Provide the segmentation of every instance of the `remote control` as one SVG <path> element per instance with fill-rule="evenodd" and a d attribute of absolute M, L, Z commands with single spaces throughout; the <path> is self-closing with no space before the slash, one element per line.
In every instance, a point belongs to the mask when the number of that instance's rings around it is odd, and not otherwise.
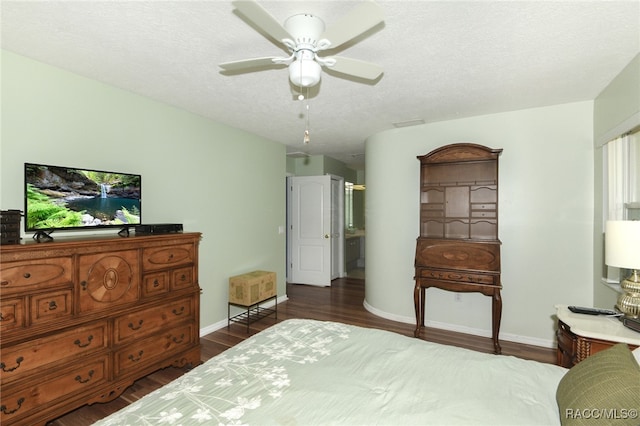
<path fill-rule="evenodd" d="M 622 315 L 618 312 L 613 310 L 594 308 L 583 307 L 573 306 L 569 306 L 568 308 L 571 312 L 581 314 L 596 315 L 600 315 L 615 316 Z"/>

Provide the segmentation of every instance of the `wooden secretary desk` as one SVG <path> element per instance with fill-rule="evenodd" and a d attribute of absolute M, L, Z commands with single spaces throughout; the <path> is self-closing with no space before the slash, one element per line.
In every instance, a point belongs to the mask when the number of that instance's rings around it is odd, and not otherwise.
<path fill-rule="evenodd" d="M 426 288 L 433 287 L 456 292 L 479 292 L 492 298 L 492 335 L 495 353 L 500 355 L 501 349 L 498 338 L 502 311 L 500 268 L 500 242 L 498 238 L 498 158 L 503 150 L 469 143 L 459 143 L 441 147 L 423 156 L 418 157 L 421 166 L 420 177 L 420 234 L 417 240 L 415 259 L 415 278 L 414 299 L 416 318 L 415 338 L 419 336 L 424 323 Z"/>

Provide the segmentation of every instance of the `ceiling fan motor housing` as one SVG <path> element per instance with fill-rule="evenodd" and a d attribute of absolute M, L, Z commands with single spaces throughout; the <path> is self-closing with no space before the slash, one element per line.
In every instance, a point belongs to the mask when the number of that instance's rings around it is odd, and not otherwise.
<path fill-rule="evenodd" d="M 325 32 L 325 25 L 322 19 L 310 14 L 298 14 L 287 18 L 284 24 L 284 27 L 293 38 L 296 45 L 306 45 L 315 47 L 317 44 L 320 37 Z"/>

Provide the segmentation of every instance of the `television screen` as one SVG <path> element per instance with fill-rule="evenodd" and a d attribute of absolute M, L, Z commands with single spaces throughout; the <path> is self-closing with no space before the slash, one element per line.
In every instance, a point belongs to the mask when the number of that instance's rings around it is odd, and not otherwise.
<path fill-rule="evenodd" d="M 117 227 L 124 228 L 130 225 L 141 223 L 141 175 L 29 163 L 25 163 L 25 232 L 49 232 L 55 230 L 83 229 L 107 227 Z"/>

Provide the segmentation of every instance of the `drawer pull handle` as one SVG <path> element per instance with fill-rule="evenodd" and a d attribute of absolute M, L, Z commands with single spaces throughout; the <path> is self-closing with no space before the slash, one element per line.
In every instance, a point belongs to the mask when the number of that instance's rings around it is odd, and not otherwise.
<path fill-rule="evenodd" d="M 186 275 L 184 274 L 182 274 L 180 278 L 182 282 L 186 281 Z"/>
<path fill-rule="evenodd" d="M 16 319 L 15 315 L 13 313 L 9 312 L 10 313 L 0 313 L 0 322 L 3 321 L 15 321 Z"/>
<path fill-rule="evenodd" d="M 157 279 L 156 278 L 153 282 L 153 287 L 158 287 L 159 285 L 159 283 Z"/>
<path fill-rule="evenodd" d="M 140 361 L 142 357 L 143 353 L 143 350 L 140 350 L 137 357 L 136 357 L 132 354 L 129 355 L 128 358 L 130 361 L 135 362 Z"/>
<path fill-rule="evenodd" d="M 9 285 L 9 281 L 7 280 L 3 280 L 0 284 L 0 285 L 4 286 Z"/>
<path fill-rule="evenodd" d="M 135 330 L 139 330 L 142 326 L 143 322 L 143 320 L 139 320 L 138 325 L 139 326 L 136 326 L 132 323 L 130 322 L 128 325 L 129 328 L 135 331 Z"/>
<path fill-rule="evenodd" d="M 7 410 L 7 408 L 5 405 L 1 405 L 0 407 L 0 411 L 5 414 L 8 415 L 12 414 L 16 412 L 20 409 L 22 404 L 24 403 L 25 399 L 26 398 L 22 397 L 17 400 L 18 407 L 13 410 Z"/>
<path fill-rule="evenodd" d="M 80 383 L 85 383 L 89 382 L 94 374 L 94 370 L 90 370 L 88 373 L 88 376 L 90 376 L 86 379 L 81 379 L 83 378 L 79 375 L 78 374 L 74 379 Z"/>
<path fill-rule="evenodd" d="M 175 343 L 179 344 L 183 342 L 185 337 L 184 333 L 182 333 L 179 338 L 175 337 L 172 338 L 172 341 Z"/>
<path fill-rule="evenodd" d="M 170 261 L 173 259 L 174 255 L 175 254 L 171 253 L 168 258 Z"/>
<path fill-rule="evenodd" d="M 83 348 L 89 346 L 94 338 L 93 335 L 89 335 L 87 338 L 87 342 L 86 344 L 82 344 L 80 340 L 80 339 L 75 340 L 74 343 L 76 345 L 81 348 Z"/>
<path fill-rule="evenodd" d="M 23 276 L 26 280 L 27 279 L 31 277 L 31 274 L 27 272 L 23 274 Z"/>
<path fill-rule="evenodd" d="M 50 301 L 49 304 L 49 309 L 50 311 L 55 310 L 57 309 L 57 305 L 55 301 Z"/>
<path fill-rule="evenodd" d="M 19 368 L 24 359 L 22 356 L 21 356 L 16 359 L 16 366 L 12 368 L 6 368 L 6 364 L 3 362 L 0 363 L 0 368 L 5 372 L 10 372 L 14 371 Z"/>
<path fill-rule="evenodd" d="M 185 310 L 185 308 L 183 305 L 179 310 L 174 308 L 172 311 L 173 314 L 177 316 L 183 314 Z"/>

